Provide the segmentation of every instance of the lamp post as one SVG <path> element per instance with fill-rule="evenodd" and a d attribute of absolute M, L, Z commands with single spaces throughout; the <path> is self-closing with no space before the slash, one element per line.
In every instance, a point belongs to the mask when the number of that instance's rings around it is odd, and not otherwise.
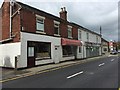
<path fill-rule="evenodd" d="M 101 48 L 101 56 L 102 54 L 102 27 L 100 25 L 100 32 L 101 42 L 101 46 L 100 44 Z"/>

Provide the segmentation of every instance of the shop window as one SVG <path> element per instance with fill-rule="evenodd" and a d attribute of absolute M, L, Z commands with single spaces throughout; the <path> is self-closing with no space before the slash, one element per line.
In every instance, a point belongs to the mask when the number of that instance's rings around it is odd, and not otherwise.
<path fill-rule="evenodd" d="M 104 48 L 105 53 L 107 50 L 107 48 Z"/>
<path fill-rule="evenodd" d="M 73 56 L 73 47 L 71 46 L 64 46 L 62 47 L 63 51 L 63 57 L 68 56 Z"/>
<path fill-rule="evenodd" d="M 49 43 L 36 43 L 36 60 L 46 59 L 50 59 L 51 57 L 51 44 Z"/>

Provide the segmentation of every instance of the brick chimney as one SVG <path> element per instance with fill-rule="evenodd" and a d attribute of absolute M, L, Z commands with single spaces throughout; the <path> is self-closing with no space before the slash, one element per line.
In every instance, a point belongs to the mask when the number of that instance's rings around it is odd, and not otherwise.
<path fill-rule="evenodd" d="M 60 18 L 66 20 L 67 22 L 67 12 L 65 7 L 61 8 L 60 14 Z"/>

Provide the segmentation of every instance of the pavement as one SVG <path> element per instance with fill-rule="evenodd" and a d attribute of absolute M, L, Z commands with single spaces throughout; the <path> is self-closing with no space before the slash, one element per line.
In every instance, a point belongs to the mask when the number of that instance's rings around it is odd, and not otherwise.
<path fill-rule="evenodd" d="M 82 60 L 76 60 L 63 62 L 56 64 L 51 64 L 40 66 L 35 67 L 31 68 L 24 69 L 20 70 L 17 70 L 17 71 L 13 69 L 2 68 L 2 70 L 0 70 L 0 73 L 2 73 L 2 80 L 0 80 L 0 82 L 4 82 L 18 78 L 26 77 L 29 76 L 34 75 L 40 73 L 42 73 L 55 70 L 62 68 L 67 67 L 74 65 L 77 65 L 78 64 L 87 62 L 98 59 L 99 58 L 109 57 L 111 55 L 107 54 L 102 56 L 90 58 Z"/>
<path fill-rule="evenodd" d="M 46 70 L 42 69 L 41 69 L 42 71 L 36 69 L 38 68 L 32 68 L 28 70 L 28 69 L 25 71 L 33 70 L 31 74 L 31 72 L 24 74 L 26 75 L 25 78 L 18 78 L 20 79 L 13 78 L 9 81 L 7 81 L 2 84 L 3 88 L 117 88 L 118 86 L 118 62 L 119 60 L 117 56 L 115 55 L 111 55 L 109 56 L 105 56 L 97 57 L 89 59 L 82 60 L 82 63 L 80 60 L 76 61 L 63 62 L 59 64 L 55 65 L 49 65 L 53 67 L 48 68 L 50 69 L 46 68 Z M 54 67 L 55 66 L 57 67 Z"/>

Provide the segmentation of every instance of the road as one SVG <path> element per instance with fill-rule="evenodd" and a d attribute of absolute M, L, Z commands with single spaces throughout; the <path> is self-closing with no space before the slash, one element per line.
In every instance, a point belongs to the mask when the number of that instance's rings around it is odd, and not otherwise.
<path fill-rule="evenodd" d="M 89 62 L 88 62 L 81 64 L 68 67 L 53 71 L 40 74 L 35 75 L 33 76 L 22 78 L 19 79 L 6 82 L 3 83 L 3 88 L 118 88 L 118 63 L 119 59 L 118 57 L 110 56 L 112 57 L 107 57 L 96 60 Z"/>

